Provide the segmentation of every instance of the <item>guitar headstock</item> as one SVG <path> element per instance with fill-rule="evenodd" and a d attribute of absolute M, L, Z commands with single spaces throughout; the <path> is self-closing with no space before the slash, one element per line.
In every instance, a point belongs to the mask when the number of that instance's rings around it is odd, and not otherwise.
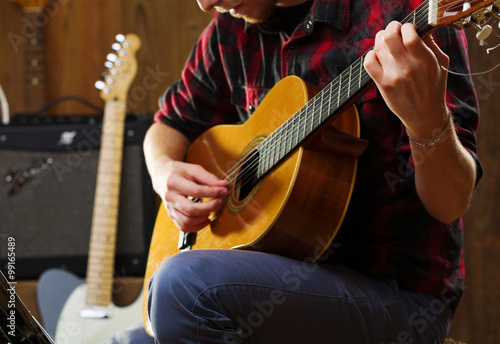
<path fill-rule="evenodd" d="M 105 101 L 112 101 L 125 102 L 128 90 L 137 72 L 137 63 L 135 53 L 140 48 L 141 42 L 138 36 L 134 34 L 127 34 L 126 36 L 122 35 L 116 35 L 116 42 L 111 46 L 115 52 L 108 54 L 106 64 L 107 72 L 103 80 L 96 82 L 96 88 L 101 89 L 100 96 Z"/>
<path fill-rule="evenodd" d="M 24 12 L 35 13 L 42 12 L 47 3 L 51 1 L 52 0 L 16 0 L 16 1 L 22 8 Z"/>
<path fill-rule="evenodd" d="M 468 1 L 446 0 L 429 0 L 429 24 L 433 26 L 450 26 L 458 29 L 462 29 L 472 27 L 478 31 L 477 38 L 483 41 L 492 31 L 491 25 L 485 25 L 484 22 L 493 17 L 500 19 L 500 0 L 472 0 Z"/>

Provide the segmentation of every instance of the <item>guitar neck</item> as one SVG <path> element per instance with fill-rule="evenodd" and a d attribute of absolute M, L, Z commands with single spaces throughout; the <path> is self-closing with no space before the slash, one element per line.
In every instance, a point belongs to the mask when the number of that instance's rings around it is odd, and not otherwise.
<path fill-rule="evenodd" d="M 367 51 L 325 87 L 301 109 L 287 121 L 259 144 L 258 149 L 259 160 L 257 169 L 257 176 L 260 180 L 272 170 L 322 126 L 329 123 L 348 107 L 374 83 L 363 66 Z M 400 22 L 405 23 L 413 23 L 422 37 L 430 33 L 435 28 L 428 23 L 431 17 L 429 9 L 429 0 L 426 0 L 413 12 Z"/>
<path fill-rule="evenodd" d="M 86 304 L 91 305 L 97 305 L 106 306 L 111 302 L 114 265 L 118 219 L 120 189 L 126 107 L 124 103 L 108 101 L 105 106 L 105 112 L 102 130 L 101 146 L 98 167 L 91 232 L 87 273 L 87 289 Z"/>
<path fill-rule="evenodd" d="M 25 97 L 24 101 L 25 105 L 25 111 L 30 112 L 34 112 L 38 110 L 46 104 L 47 97 L 46 86 L 46 75 L 45 52 L 45 38 L 42 28 L 34 30 L 30 35 L 30 39 L 26 41 L 25 50 L 25 59 L 24 57 L 25 69 L 24 83 L 25 85 Z M 37 12 L 25 12 L 25 16 L 32 24 L 37 13 Z"/>

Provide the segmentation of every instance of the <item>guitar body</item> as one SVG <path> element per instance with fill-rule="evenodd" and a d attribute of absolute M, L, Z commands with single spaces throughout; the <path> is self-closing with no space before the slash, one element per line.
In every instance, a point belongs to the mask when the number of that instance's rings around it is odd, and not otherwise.
<path fill-rule="evenodd" d="M 359 139 L 359 119 L 355 108 L 351 107 L 308 139 L 305 144 L 291 154 L 249 191 L 242 191 L 234 181 L 229 189 L 230 193 L 225 204 L 213 218 L 212 224 L 198 232 L 192 249 L 245 249 L 276 253 L 298 259 L 314 261 L 326 250 L 340 227 L 350 199 L 356 174 L 357 158 L 366 146 L 365 141 Z M 186 158 L 187 162 L 201 165 L 210 172 L 221 177 L 235 165 L 240 162 L 260 143 L 300 109 L 318 92 L 318 88 L 305 82 L 297 77 L 286 77 L 272 89 L 249 120 L 241 125 L 223 125 L 214 127 L 203 134 L 190 146 Z M 146 273 L 146 282 L 163 261 L 179 251 L 178 244 L 179 230 L 169 218 L 164 207 L 160 207 L 152 238 Z M 147 319 L 147 282 L 143 294 L 143 318 Z M 151 333 L 150 323 L 146 320 L 146 330 Z"/>
<path fill-rule="evenodd" d="M 114 334 L 121 331 L 142 320 L 141 311 L 142 304 L 140 296 L 130 305 L 123 307 L 118 307 L 111 303 L 107 306 L 102 307 L 96 306 L 89 306 L 85 303 L 87 288 L 87 284 L 81 284 L 73 291 L 63 307 L 56 329 L 55 342 L 59 344 L 93 344 L 100 343 L 108 339 Z M 81 315 L 82 310 L 96 310 L 108 314 L 110 318 L 85 318 Z"/>
<path fill-rule="evenodd" d="M 43 272 L 41 276 L 39 277 L 36 290 L 38 307 L 42 322 L 47 333 L 53 338 L 54 338 L 59 317 L 66 301 L 74 290 L 80 285 L 86 282 L 83 279 L 72 273 L 62 269 L 53 268 Z"/>

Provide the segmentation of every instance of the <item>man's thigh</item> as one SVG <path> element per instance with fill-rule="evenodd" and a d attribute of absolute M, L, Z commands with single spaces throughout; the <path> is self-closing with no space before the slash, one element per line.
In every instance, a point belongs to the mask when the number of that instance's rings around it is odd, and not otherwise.
<path fill-rule="evenodd" d="M 400 290 L 394 280 L 386 278 L 375 278 L 366 276 L 340 265 L 324 265 L 298 261 L 275 255 L 257 252 L 234 250 L 197 250 L 178 254 L 168 259 L 152 278 L 150 294 L 150 316 L 159 342 L 180 343 L 335 343 L 432 343 L 431 337 L 445 337 L 451 312 L 444 308 L 442 314 L 425 320 L 427 326 L 415 326 L 415 312 L 431 303 L 436 298 Z"/>

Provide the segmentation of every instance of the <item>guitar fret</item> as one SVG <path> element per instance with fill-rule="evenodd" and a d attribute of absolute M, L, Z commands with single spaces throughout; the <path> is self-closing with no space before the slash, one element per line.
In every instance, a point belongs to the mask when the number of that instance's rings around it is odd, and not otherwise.
<path fill-rule="evenodd" d="M 265 151 L 264 149 L 266 157 L 265 158 L 265 164 L 263 172 L 262 170 L 261 172 L 261 176 L 269 169 L 273 162 L 274 156 L 273 158 L 274 152 L 274 151 L 270 145 L 268 144 L 266 144 Z"/>
<path fill-rule="evenodd" d="M 259 174 L 259 177 L 263 176 L 268 169 L 271 165 L 272 159 L 273 150 L 271 149 L 270 148 L 268 140 L 264 140 L 263 145 L 264 143 L 263 151 L 264 159 L 262 159 L 262 168 Z"/>
<path fill-rule="evenodd" d="M 266 154 L 265 165 L 265 169 L 261 172 L 261 176 L 262 175 L 269 169 L 273 162 L 274 156 L 273 158 L 274 152 L 274 150 L 269 146 L 271 145 L 267 144 L 265 150 Z"/>
<path fill-rule="evenodd" d="M 261 147 L 257 147 L 257 150 L 259 158 L 257 168 L 257 175 L 259 178 L 262 174 L 263 166 L 265 163 L 266 156 L 265 152 L 265 148 L 267 148 L 263 146 Z"/>
<path fill-rule="evenodd" d="M 352 64 L 349 68 L 349 80 L 348 85 L 347 94 L 346 98 L 349 98 L 351 93 L 351 88 L 352 72 L 352 66 L 353 66 Z"/>
<path fill-rule="evenodd" d="M 280 158 L 282 158 L 286 155 L 287 149 L 287 145 L 288 139 L 287 141 L 288 136 L 286 134 L 290 131 L 289 129 L 290 125 L 290 121 L 287 121 L 285 124 L 285 129 L 284 127 L 283 133 L 284 135 L 282 136 L 283 144 L 283 149 Z M 284 136 L 284 141 L 283 139 Z"/>
<path fill-rule="evenodd" d="M 283 133 L 285 130 L 284 126 L 281 131 L 281 133 L 279 142 L 280 148 L 278 158 L 281 159 L 284 155 L 285 150 L 286 142 L 283 141 Z M 287 124 L 287 122 L 285 122 L 285 127 Z"/>
<path fill-rule="evenodd" d="M 358 82 L 358 88 L 361 88 L 362 82 L 362 75 L 363 70 L 361 67 L 360 70 Z M 363 66 L 364 62 L 364 56 L 366 55 L 362 55 L 360 58 L 360 65 Z"/>
<path fill-rule="evenodd" d="M 298 142 L 297 137 L 295 132 L 296 130 L 296 124 L 297 118 L 298 117 L 294 116 L 291 123 L 292 131 L 291 139 L 289 141 L 289 145 L 287 151 L 287 153 L 291 151 L 292 149 L 297 143 Z"/>
<path fill-rule="evenodd" d="M 318 102 L 319 102 L 319 106 L 315 107 L 315 110 L 313 120 L 313 125 L 311 128 L 310 132 L 312 132 L 322 120 L 322 112 L 323 108 L 322 107 L 324 96 L 325 93 L 323 91 L 317 99 L 315 99 L 315 103 Z"/>
<path fill-rule="evenodd" d="M 273 164 L 278 162 L 279 160 L 279 151 L 277 147 L 277 138 L 274 138 L 271 142 L 272 144 L 270 148 L 274 152 L 272 153 L 273 159 Z M 281 131 L 281 128 L 280 129 Z"/>
<path fill-rule="evenodd" d="M 337 108 L 341 107 L 340 106 L 341 86 L 342 88 L 342 73 L 340 74 L 338 91 L 337 104 Z"/>
<path fill-rule="evenodd" d="M 95 263 L 96 268 L 91 271 L 91 272 L 87 274 L 89 276 L 102 274 L 103 271 L 108 271 L 112 272 L 113 271 L 113 267 L 109 266 L 105 266 L 103 263 L 104 260 L 110 261 L 114 260 L 114 254 L 109 253 L 111 254 L 105 255 L 97 255 L 91 256 L 89 257 L 89 261 L 91 264 Z M 106 250 L 109 250 L 109 247 L 105 247 Z"/>
<path fill-rule="evenodd" d="M 331 93 L 331 88 L 329 88 L 328 91 L 328 106 L 327 110 L 329 114 L 330 113 L 332 112 Z"/>
<path fill-rule="evenodd" d="M 314 108 L 315 104 L 313 104 L 312 119 L 310 119 L 311 115 L 305 116 L 304 117 L 304 121 L 302 133 L 302 137 L 306 137 L 308 132 L 307 133 L 308 128 L 308 124 L 309 122 L 314 123 Z M 311 124 L 311 128 L 313 125 L 314 124 Z M 307 114 L 307 111 L 306 112 Z"/>
<path fill-rule="evenodd" d="M 297 134 L 299 126 L 298 127 L 297 120 L 301 121 L 300 120 L 300 116 L 293 116 L 292 123 L 292 132 L 289 149 L 288 150 L 287 152 L 291 151 L 292 147 L 298 142 L 298 139 Z"/>

